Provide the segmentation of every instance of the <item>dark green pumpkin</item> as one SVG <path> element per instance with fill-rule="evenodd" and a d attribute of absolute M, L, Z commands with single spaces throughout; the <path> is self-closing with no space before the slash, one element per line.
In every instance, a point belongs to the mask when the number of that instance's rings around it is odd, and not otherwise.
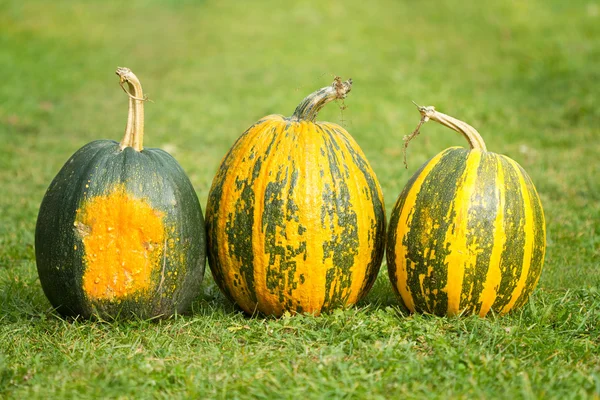
<path fill-rule="evenodd" d="M 164 316 L 184 312 L 199 293 L 205 265 L 205 232 L 202 212 L 195 192 L 188 178 L 175 159 L 161 149 L 142 149 L 143 121 L 143 102 L 141 86 L 130 70 L 124 68 L 117 70 L 122 83 L 127 82 L 131 91 L 130 114 L 125 137 L 121 143 L 109 140 L 100 140 L 89 143 L 75 153 L 62 168 L 46 192 L 39 211 L 35 237 L 37 267 L 43 289 L 50 302 L 63 315 L 88 317 L 94 315 L 109 319 L 134 316 L 145 318 Z"/>

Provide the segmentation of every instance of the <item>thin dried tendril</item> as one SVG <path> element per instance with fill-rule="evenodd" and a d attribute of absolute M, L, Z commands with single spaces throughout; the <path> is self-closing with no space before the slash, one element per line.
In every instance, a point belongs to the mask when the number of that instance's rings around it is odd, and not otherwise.
<path fill-rule="evenodd" d="M 152 103 L 154 103 L 150 98 L 149 100 L 148 95 L 144 95 L 144 98 L 139 98 L 133 95 L 126 89 L 124 85 L 125 81 L 124 80 L 120 80 L 119 84 L 123 90 L 131 99 L 141 101 L 148 101 Z"/>
<path fill-rule="evenodd" d="M 408 169 L 406 154 L 407 153 L 407 149 L 409 142 L 413 140 L 420 132 L 420 128 L 421 128 L 423 124 L 429 120 L 429 118 L 427 115 L 423 114 L 421 119 L 419 123 L 413 132 L 409 135 L 405 135 L 403 138 L 403 158 L 404 164 L 406 169 Z M 419 107 L 416 103 L 412 102 L 418 107 Z"/>

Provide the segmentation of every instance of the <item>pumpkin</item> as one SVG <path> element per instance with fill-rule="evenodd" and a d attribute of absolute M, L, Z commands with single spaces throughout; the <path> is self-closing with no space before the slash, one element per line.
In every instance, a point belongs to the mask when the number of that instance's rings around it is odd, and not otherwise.
<path fill-rule="evenodd" d="M 432 107 L 419 107 L 424 122 L 431 119 L 462 134 L 469 141 L 470 149 L 455 147 L 446 149 L 425 163 L 411 178 L 400 195 L 392 211 L 387 244 L 387 258 L 389 277 L 403 304 L 411 311 L 442 315 L 473 314 L 484 316 L 491 310 L 501 315 L 524 304 L 538 282 L 542 269 L 545 251 L 545 221 L 541 202 L 531 179 L 519 164 L 506 156 L 488 152 L 480 134 L 470 125 L 437 111 Z"/>
<path fill-rule="evenodd" d="M 339 125 L 326 122 L 315 122 L 318 111 L 328 102 L 345 98 L 351 87 L 351 80 L 343 82 L 337 77 L 333 84 L 317 91 L 305 98 L 290 118 L 272 114 L 260 119 L 241 135 L 223 159 L 210 189 L 206 213 L 209 267 L 221 291 L 247 313 L 280 316 L 285 312 L 318 314 L 336 307 L 354 304 L 369 291 L 377 275 L 383 257 L 385 222 L 384 202 L 377 178 L 355 140 Z"/>
<path fill-rule="evenodd" d="M 118 68 L 117 72 L 122 87 L 129 95 L 129 115 L 124 138 L 120 143 L 110 140 L 96 140 L 82 147 L 67 161 L 50 185 L 40 206 L 35 235 L 36 260 L 41 285 L 51 304 L 63 315 L 113 319 L 118 316 L 147 318 L 164 317 L 185 311 L 199 292 L 205 264 L 205 231 L 202 213 L 197 196 L 188 178 L 175 159 L 163 150 L 143 147 L 144 123 L 142 86 L 136 76 L 128 68 Z M 123 87 L 126 82 L 130 92 Z"/>

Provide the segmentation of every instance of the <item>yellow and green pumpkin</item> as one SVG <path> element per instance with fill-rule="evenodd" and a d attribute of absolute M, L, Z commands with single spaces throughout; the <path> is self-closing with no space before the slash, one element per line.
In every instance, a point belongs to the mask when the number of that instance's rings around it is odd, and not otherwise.
<path fill-rule="evenodd" d="M 143 318 L 162 317 L 185 311 L 199 293 L 205 265 L 205 228 L 199 201 L 187 176 L 174 158 L 161 149 L 143 148 L 143 95 L 141 85 L 136 76 L 127 68 L 118 68 L 117 73 L 130 90 L 129 117 L 124 138 L 120 143 L 110 140 L 97 140 L 82 147 L 67 161 L 50 185 L 40 206 L 35 235 L 36 262 L 42 287 L 51 304 L 63 315 L 89 317 L 94 315 L 109 319 L 134 316 Z"/>
<path fill-rule="evenodd" d="M 346 130 L 337 124 L 315 121 L 317 113 L 327 102 L 345 97 L 351 86 L 351 81 L 343 82 L 338 77 L 334 83 L 308 96 L 297 108 L 293 116 L 270 115 L 261 119 L 242 134 L 224 158 L 215 177 L 209 194 L 206 215 L 209 264 L 215 280 L 224 294 L 246 312 L 279 316 L 285 312 L 318 314 L 336 307 L 354 304 L 369 291 L 378 273 L 384 252 L 385 215 L 382 194 L 376 177 L 359 146 Z"/>
<path fill-rule="evenodd" d="M 544 214 L 539 197 L 530 178 L 520 165 L 508 157 L 487 151 L 483 140 L 477 131 L 466 123 L 436 111 L 433 107 L 418 107 L 425 121 L 431 119 L 459 132 L 469 141 L 470 149 L 455 147 L 446 149 L 425 163 L 411 178 L 400 195 L 391 214 L 387 245 L 387 260 L 390 279 L 403 304 L 411 311 L 444 315 L 473 314 L 484 316 L 490 311 L 501 314 L 525 305 L 540 277 L 544 259 L 546 238 Z"/>

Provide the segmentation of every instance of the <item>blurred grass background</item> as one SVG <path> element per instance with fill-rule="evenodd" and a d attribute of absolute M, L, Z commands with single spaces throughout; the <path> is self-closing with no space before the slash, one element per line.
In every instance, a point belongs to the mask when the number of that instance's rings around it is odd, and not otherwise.
<path fill-rule="evenodd" d="M 427 124 L 408 150 L 408 171 L 402 163 L 402 137 L 413 130 L 420 118 L 411 101 L 435 107 L 476 127 L 485 139 L 489 150 L 514 158 L 528 171 L 538 189 L 546 213 L 548 236 L 546 264 L 539 288 L 556 294 L 600 286 L 600 108 L 597 103 L 600 78 L 600 2 L 543 0 L 472 2 L 434 1 L 306 1 L 302 2 L 168 1 L 0 1 L 0 166 L 0 299 L 0 322 L 12 321 L 17 328 L 49 306 L 40 290 L 35 267 L 33 239 L 37 210 L 47 186 L 69 156 L 86 143 L 99 138 L 121 139 L 127 117 L 127 100 L 114 73 L 117 66 L 127 66 L 137 74 L 153 103 L 146 103 L 146 146 L 164 148 L 177 158 L 191 178 L 204 208 L 212 178 L 223 155 L 246 128 L 263 116 L 273 113 L 290 115 L 303 96 L 332 82 L 334 75 L 355 80 L 344 111 L 333 103 L 322 111 L 319 119 L 342 124 L 358 141 L 380 179 L 388 214 L 408 178 L 423 162 L 450 145 L 467 145 L 461 137 L 434 123 Z M 395 304 L 384 266 L 375 289 L 365 304 L 375 301 Z M 207 271 L 207 294 L 214 289 Z"/>
<path fill-rule="evenodd" d="M 4 82 L 0 87 L 2 155 L 0 175 L 4 189 L 0 241 L 3 262 L 33 258 L 32 239 L 36 211 L 47 185 L 67 158 L 82 145 L 97 138 L 120 139 L 125 125 L 127 100 L 117 85 L 116 66 L 127 66 L 137 73 L 153 102 L 146 106 L 146 146 L 167 148 L 178 159 L 193 180 L 203 206 L 217 165 L 234 140 L 254 121 L 270 113 L 290 115 L 303 96 L 330 82 L 335 74 L 353 78 L 355 83 L 343 112 L 333 105 L 325 109 L 319 118 L 343 124 L 363 148 L 382 184 L 388 212 L 409 176 L 423 162 L 449 145 L 465 145 L 459 135 L 430 123 L 408 150 L 409 170 L 403 169 L 402 137 L 413 130 L 420 117 L 410 102 L 434 106 L 478 128 L 492 151 L 508 155 L 528 170 L 540 193 L 548 219 L 548 255 L 542 284 L 552 287 L 576 287 L 600 282 L 598 224 L 600 213 L 598 131 L 600 111 L 595 102 L 598 91 L 600 52 L 600 5 L 592 2 L 488 2 L 484 7 L 474 1 L 455 7 L 452 2 L 329 2 L 273 3 L 131 1 L 124 4 L 65 1 L 58 3 L 2 1 L 0 59 Z"/>

